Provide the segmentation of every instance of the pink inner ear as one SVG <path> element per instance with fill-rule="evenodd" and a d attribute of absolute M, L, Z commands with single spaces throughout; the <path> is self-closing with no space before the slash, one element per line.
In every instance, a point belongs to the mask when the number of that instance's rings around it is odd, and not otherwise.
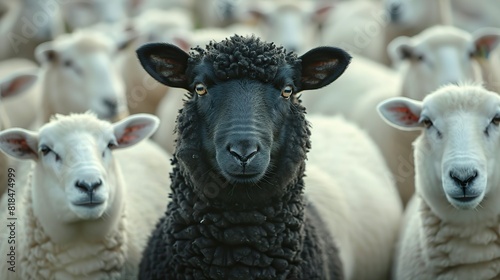
<path fill-rule="evenodd" d="M 419 117 L 412 112 L 408 107 L 393 107 L 389 109 L 389 110 L 393 112 L 399 117 L 399 121 L 408 125 L 412 125 L 418 122 L 419 118 Z"/>
<path fill-rule="evenodd" d="M 496 37 L 492 36 L 486 36 L 476 41 L 476 45 L 477 53 L 478 53 L 480 57 L 488 58 L 492 48 L 495 43 L 497 39 Z"/>
<path fill-rule="evenodd" d="M 118 139 L 118 143 L 121 144 L 126 144 L 131 142 L 138 138 L 138 135 L 135 134 L 134 131 L 140 130 L 144 127 L 147 126 L 143 124 L 144 125 L 138 125 L 127 127 L 124 131 L 123 135 Z"/>
<path fill-rule="evenodd" d="M 24 78 L 16 78 L 18 79 L 14 79 L 11 83 L 10 82 L 7 88 L 2 89 L 1 95 L 4 97 L 8 96 L 15 92 L 26 82 Z"/>
<path fill-rule="evenodd" d="M 23 154 L 25 154 L 34 153 L 27 143 L 26 139 L 18 138 L 20 139 L 6 139 L 6 142 L 10 143 L 10 144 L 15 146 L 19 148 L 15 149 Z"/>
<path fill-rule="evenodd" d="M 177 38 L 174 38 L 174 43 L 183 50 L 187 52 L 190 48 L 190 44 L 184 39 L 179 37 L 175 37 Z"/>

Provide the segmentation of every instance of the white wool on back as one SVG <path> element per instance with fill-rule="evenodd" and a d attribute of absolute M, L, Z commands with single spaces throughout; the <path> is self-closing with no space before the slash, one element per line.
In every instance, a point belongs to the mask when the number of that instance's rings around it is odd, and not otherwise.
<path fill-rule="evenodd" d="M 394 248 L 402 215 L 402 206 L 392 177 L 379 150 L 366 133 L 341 117 L 330 117 L 308 116 L 307 118 L 311 123 L 311 150 L 308 155 L 304 180 L 305 184 L 305 195 L 309 202 L 314 205 L 324 220 L 338 247 L 345 274 L 345 279 L 388 279 L 390 271 Z"/>

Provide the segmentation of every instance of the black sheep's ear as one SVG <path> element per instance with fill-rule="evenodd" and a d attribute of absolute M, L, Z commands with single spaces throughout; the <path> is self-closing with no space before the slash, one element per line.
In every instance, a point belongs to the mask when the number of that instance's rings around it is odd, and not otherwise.
<path fill-rule="evenodd" d="M 188 83 L 186 73 L 189 55 L 184 51 L 175 45 L 163 43 L 150 43 L 142 46 L 136 50 L 138 58 L 143 68 L 157 81 L 168 86 L 188 89 Z"/>
<path fill-rule="evenodd" d="M 332 47 L 318 47 L 309 51 L 300 57 L 302 61 L 301 85 L 299 91 L 304 90 L 318 89 L 331 83 L 343 74 L 350 62 L 351 57 L 348 53 L 341 49 Z"/>

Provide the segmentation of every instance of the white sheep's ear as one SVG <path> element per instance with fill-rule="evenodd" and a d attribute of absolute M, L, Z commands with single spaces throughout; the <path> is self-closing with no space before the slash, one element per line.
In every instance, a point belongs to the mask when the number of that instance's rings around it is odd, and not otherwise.
<path fill-rule="evenodd" d="M 55 61 L 57 58 L 57 52 L 54 47 L 52 42 L 44 42 L 37 46 L 35 50 L 35 57 L 37 61 L 41 64 L 42 64 Z"/>
<path fill-rule="evenodd" d="M 411 38 L 406 36 L 400 36 L 391 41 L 387 47 L 387 50 L 393 64 L 398 65 L 401 61 L 406 60 L 413 59 L 415 55 L 414 54 L 414 46 L 413 42 Z"/>
<path fill-rule="evenodd" d="M 0 88 L 1 98 L 5 98 L 13 96 L 27 91 L 37 80 L 39 76 L 35 73 L 29 72 L 21 73 L 16 73 L 12 74 L 5 78 L 0 81 Z"/>
<path fill-rule="evenodd" d="M 422 129 L 424 126 L 419 121 L 422 108 L 422 102 L 414 100 L 404 97 L 397 97 L 395 98 L 391 98 L 382 102 L 377 106 L 377 110 L 382 119 L 392 126 L 398 129 L 407 131 L 418 130 Z"/>
<path fill-rule="evenodd" d="M 0 150 L 6 154 L 14 158 L 24 160 L 30 159 L 33 160 L 37 160 L 38 158 L 37 148 L 38 144 L 38 133 L 18 128 L 14 128 L 10 129 L 7 129 L 1 132 L 0 133 Z"/>
<path fill-rule="evenodd" d="M 318 47 L 313 49 L 312 49 L 300 57 L 302 66 L 301 73 L 300 84 L 297 91 L 317 89 L 325 86 L 331 83 L 341 76 L 347 68 L 351 60 L 351 56 L 348 53 L 341 49 L 332 47 Z"/>
<path fill-rule="evenodd" d="M 481 58 L 488 59 L 491 52 L 493 52 L 498 46 L 500 42 L 500 29 L 496 28 L 482 28 L 474 32 L 473 36 L 474 52 L 474 56 L 477 58 Z"/>
<path fill-rule="evenodd" d="M 128 147 L 134 145 L 147 138 L 151 136 L 157 129 L 159 125 L 159 120 L 156 116 L 148 114 L 135 114 L 124 119 L 114 124 L 113 123 L 114 134 L 117 141 L 117 148 L 123 148 Z"/>
<path fill-rule="evenodd" d="M 178 47 L 172 44 L 160 43 L 149 43 L 151 44 L 146 44 L 137 49 L 137 56 L 143 68 L 156 80 L 161 83 L 171 87 L 183 88 L 190 91 L 188 80 L 186 73 L 189 55 L 184 51 Z"/>

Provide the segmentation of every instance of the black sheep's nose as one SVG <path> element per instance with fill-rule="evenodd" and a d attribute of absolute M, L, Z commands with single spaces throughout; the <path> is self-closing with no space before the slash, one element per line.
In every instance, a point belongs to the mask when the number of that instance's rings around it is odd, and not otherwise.
<path fill-rule="evenodd" d="M 258 145 L 254 145 L 247 143 L 239 143 L 235 145 L 230 145 L 226 148 L 232 156 L 239 161 L 242 166 L 244 166 L 257 154 L 259 150 Z"/>
<path fill-rule="evenodd" d="M 85 192 L 91 193 L 97 189 L 98 187 L 102 185 L 102 181 L 100 179 L 99 181 L 92 183 L 88 183 L 84 181 L 78 181 L 75 183 L 75 187 Z"/>
<path fill-rule="evenodd" d="M 478 175 L 478 171 L 476 170 L 468 170 L 463 172 L 455 171 L 450 171 L 449 175 L 453 180 L 456 184 L 462 188 L 467 188 L 475 179 Z"/>

